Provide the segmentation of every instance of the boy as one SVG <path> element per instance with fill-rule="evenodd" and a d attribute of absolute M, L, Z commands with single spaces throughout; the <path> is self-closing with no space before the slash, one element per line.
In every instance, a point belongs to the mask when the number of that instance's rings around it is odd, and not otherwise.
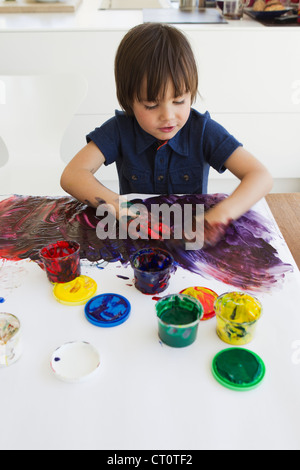
<path fill-rule="evenodd" d="M 66 167 L 61 179 L 62 188 L 79 200 L 96 207 L 103 201 L 113 206 L 118 217 L 124 214 L 119 213 L 120 196 L 103 186 L 93 175 L 102 165 L 117 164 L 121 195 L 132 193 L 155 194 L 179 194 L 206 193 L 210 165 L 221 173 L 227 169 L 241 180 L 233 194 L 205 213 L 205 242 L 213 245 L 221 238 L 230 222 L 240 217 L 271 190 L 272 179 L 267 169 L 221 126 L 210 118 L 208 113 L 202 114 L 191 108 L 198 91 L 198 79 L 197 68 L 191 47 L 185 36 L 174 27 L 156 23 L 138 25 L 128 32 L 120 43 L 115 60 L 115 75 L 118 100 L 123 110 L 87 136 L 87 144 Z"/>

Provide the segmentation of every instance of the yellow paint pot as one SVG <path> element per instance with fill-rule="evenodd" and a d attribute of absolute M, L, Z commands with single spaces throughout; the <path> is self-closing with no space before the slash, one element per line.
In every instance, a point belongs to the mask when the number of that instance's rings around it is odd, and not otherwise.
<path fill-rule="evenodd" d="M 65 305 L 74 306 L 83 305 L 90 299 L 94 296 L 97 290 L 97 285 L 95 281 L 87 276 L 81 275 L 72 281 L 67 283 L 59 283 L 55 284 L 53 291 L 53 295 L 57 301 Z"/>
<path fill-rule="evenodd" d="M 258 299 L 242 292 L 229 292 L 224 294 L 223 294 L 216 299 L 214 306 L 217 322 L 217 333 L 221 340 L 232 345 L 243 345 L 248 343 L 253 340 L 256 328 L 256 324 L 262 313 L 262 305 Z"/>

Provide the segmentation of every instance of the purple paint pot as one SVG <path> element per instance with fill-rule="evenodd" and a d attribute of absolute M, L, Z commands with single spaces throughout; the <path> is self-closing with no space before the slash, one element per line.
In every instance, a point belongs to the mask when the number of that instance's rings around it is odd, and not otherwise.
<path fill-rule="evenodd" d="M 80 245 L 73 241 L 65 241 L 63 240 L 47 246 L 40 250 L 40 258 L 42 261 L 46 271 L 49 281 L 53 283 L 65 283 L 73 281 L 75 278 L 79 277 L 81 273 L 80 268 Z"/>
<path fill-rule="evenodd" d="M 146 294 L 153 295 L 165 291 L 169 284 L 171 274 L 175 272 L 174 260 L 170 253 L 165 251 L 151 248 L 146 248 L 135 253 L 131 259 L 131 265 L 134 271 L 135 281 L 135 287 L 143 293 Z"/>

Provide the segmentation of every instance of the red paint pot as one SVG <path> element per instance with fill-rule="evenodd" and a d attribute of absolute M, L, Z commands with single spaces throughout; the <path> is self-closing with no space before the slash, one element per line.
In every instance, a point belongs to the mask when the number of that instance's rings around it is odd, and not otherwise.
<path fill-rule="evenodd" d="M 44 265 L 49 281 L 53 283 L 66 283 L 71 281 L 80 276 L 81 273 L 80 268 L 80 245 L 73 241 L 65 241 L 63 240 L 47 246 L 40 250 L 40 257 Z"/>
<path fill-rule="evenodd" d="M 218 298 L 218 294 L 211 290 L 205 287 L 196 286 L 187 288 L 180 292 L 180 294 L 184 294 L 195 298 L 200 302 L 203 307 L 204 311 L 204 315 L 201 321 L 205 321 L 215 317 L 214 304 L 215 300 Z"/>

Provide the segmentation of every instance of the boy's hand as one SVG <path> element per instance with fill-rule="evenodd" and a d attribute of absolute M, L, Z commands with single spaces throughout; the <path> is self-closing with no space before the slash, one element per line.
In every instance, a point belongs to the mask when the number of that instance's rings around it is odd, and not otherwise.
<path fill-rule="evenodd" d="M 137 217 L 135 213 L 130 210 L 131 205 L 133 204 L 125 197 L 120 196 L 118 200 L 118 206 L 116 209 L 117 214 L 117 218 L 118 218 L 120 223 L 126 223 L 126 225 L 133 219 Z"/>
<path fill-rule="evenodd" d="M 124 230 L 125 230 L 136 239 L 137 238 L 154 240 L 165 239 L 163 238 L 170 239 L 171 235 L 171 228 L 165 225 L 161 219 L 153 218 L 151 214 L 144 205 L 144 207 L 139 208 L 139 204 L 136 205 L 125 198 L 119 198 L 120 203 L 120 207 L 118 216 L 120 225 L 123 225 Z"/>
<path fill-rule="evenodd" d="M 231 220 L 229 223 L 225 224 L 217 222 L 211 223 L 205 218 L 204 221 L 204 244 L 203 248 L 212 247 L 216 245 L 217 243 L 223 239 L 229 226 L 231 222 Z"/>
<path fill-rule="evenodd" d="M 195 225 L 197 228 L 197 240 L 203 240 L 203 244 L 202 248 L 206 248 L 216 246 L 218 242 L 220 242 L 224 237 L 228 228 L 232 221 L 231 219 L 228 223 L 224 223 L 214 220 L 210 221 L 208 217 L 205 214 L 204 219 L 204 223 L 200 221 L 195 220 Z M 192 234 L 185 233 L 184 237 L 186 241 L 194 243 L 196 241 L 196 237 L 195 232 L 192 236 Z M 201 233 L 198 231 L 201 230 Z"/>
<path fill-rule="evenodd" d="M 118 217 L 120 226 L 122 226 L 125 233 L 128 233 L 129 237 L 131 236 L 135 239 L 137 237 L 143 239 L 148 239 L 149 235 L 149 228 L 148 213 L 139 213 L 135 208 L 134 204 L 125 197 L 119 197 L 119 206 Z M 137 224 L 132 225 L 132 229 L 130 234 L 130 224 L 136 220 L 137 218 L 138 220 Z"/>

